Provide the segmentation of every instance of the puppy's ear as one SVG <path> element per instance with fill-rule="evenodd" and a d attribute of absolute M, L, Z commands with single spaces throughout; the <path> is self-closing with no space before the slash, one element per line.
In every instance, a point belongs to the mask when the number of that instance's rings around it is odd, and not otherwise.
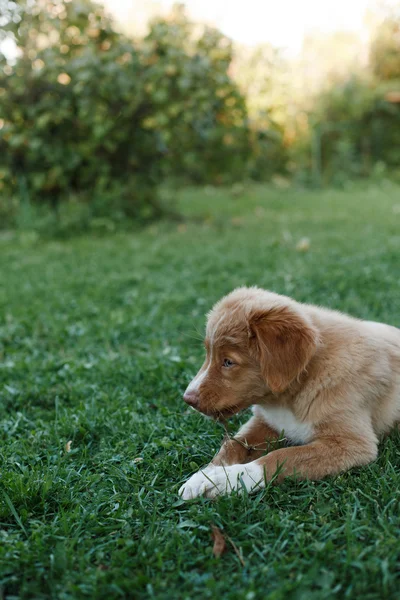
<path fill-rule="evenodd" d="M 300 315 L 290 308 L 284 306 L 254 312 L 248 317 L 250 345 L 250 351 L 259 362 L 263 376 L 270 390 L 275 393 L 284 391 L 290 384 L 304 369 L 316 350 L 318 336 L 316 330 Z"/>

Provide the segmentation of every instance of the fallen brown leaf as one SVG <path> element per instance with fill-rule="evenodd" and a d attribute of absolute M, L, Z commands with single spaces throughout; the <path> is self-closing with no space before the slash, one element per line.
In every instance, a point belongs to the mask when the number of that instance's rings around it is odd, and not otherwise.
<path fill-rule="evenodd" d="M 213 555 L 218 558 L 225 552 L 226 548 L 226 544 L 225 539 L 221 531 L 215 525 L 211 525 L 212 537 L 214 542 L 213 547 Z"/>

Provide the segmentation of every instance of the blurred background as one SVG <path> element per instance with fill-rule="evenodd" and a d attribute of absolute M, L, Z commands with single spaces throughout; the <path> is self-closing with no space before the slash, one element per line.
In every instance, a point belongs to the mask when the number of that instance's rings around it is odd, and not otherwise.
<path fill-rule="evenodd" d="M 177 216 L 173 201 L 176 190 L 185 186 L 230 186 L 239 194 L 245 181 L 269 182 L 279 188 L 341 186 L 356 179 L 400 178 L 400 3 L 395 1 L 341 0 L 264 1 L 188 0 L 180 5 L 166 0 L 105 0 L 96 4 L 90 0 L 0 0 L 0 228 L 35 226 L 55 230 L 59 225 L 78 230 L 111 223 L 141 224 L 164 215 Z"/>

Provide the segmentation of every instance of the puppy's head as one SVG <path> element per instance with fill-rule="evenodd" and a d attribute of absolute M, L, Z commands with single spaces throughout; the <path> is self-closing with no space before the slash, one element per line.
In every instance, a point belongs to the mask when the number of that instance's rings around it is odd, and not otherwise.
<path fill-rule="evenodd" d="M 256 288 L 239 288 L 218 302 L 208 315 L 205 342 L 206 357 L 202 366 L 185 391 L 184 400 L 194 408 L 207 415 L 215 418 L 224 419 L 237 412 L 259 402 L 269 394 L 278 394 L 285 391 L 304 370 L 316 350 L 317 340 L 317 333 L 301 306 L 288 298 Z"/>

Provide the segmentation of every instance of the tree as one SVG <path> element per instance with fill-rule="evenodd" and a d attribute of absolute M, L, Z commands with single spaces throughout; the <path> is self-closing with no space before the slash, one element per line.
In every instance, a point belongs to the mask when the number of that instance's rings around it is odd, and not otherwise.
<path fill-rule="evenodd" d="M 172 174 L 198 181 L 220 181 L 242 176 L 248 155 L 248 134 L 244 99 L 228 74 L 231 57 L 231 43 L 215 29 L 207 28 L 199 32 L 187 19 L 182 8 L 176 8 L 169 18 L 155 21 L 146 39 L 134 41 L 117 32 L 102 6 L 87 0 L 25 0 L 13 6 L 4 28 L 15 38 L 19 54 L 13 66 L 0 54 L 0 92 L 2 100 L 2 127 L 0 131 L 0 193 L 18 203 L 23 196 L 37 203 L 50 201 L 54 206 L 73 196 L 89 204 L 94 212 L 114 213 L 147 219 L 159 212 L 156 189 L 161 181 Z"/>
<path fill-rule="evenodd" d="M 160 146 L 157 133 L 146 129 L 142 124 L 152 107 L 145 89 L 144 67 L 141 55 L 128 39 L 115 32 L 103 9 L 87 0 L 76 2 L 62 2 L 58 0 L 27 0 L 17 8 L 22 19 L 15 18 L 7 24 L 14 36 L 20 52 L 15 65 L 10 67 L 4 57 L 0 57 L 3 127 L 0 132 L 0 163 L 3 191 L 21 198 L 21 191 L 33 202 L 51 201 L 54 206 L 73 193 L 81 195 L 89 203 L 110 201 L 115 209 L 129 215 L 146 217 L 158 210 L 154 189 L 160 178 L 159 170 Z"/>
<path fill-rule="evenodd" d="M 400 17 L 395 14 L 387 17 L 377 28 L 370 48 L 370 62 L 372 70 L 377 80 L 382 81 L 389 81 L 400 80 Z"/>
<path fill-rule="evenodd" d="M 197 26 L 187 19 L 182 5 L 176 5 L 169 17 L 155 19 L 151 24 L 149 33 L 144 40 L 143 49 L 148 66 L 146 90 L 152 95 L 155 110 L 146 122 L 146 127 L 159 131 L 165 146 L 165 157 L 164 162 L 167 172 L 188 177 L 197 182 L 217 181 L 243 176 L 249 152 L 246 103 L 237 85 L 230 76 L 229 69 L 232 59 L 232 43 L 216 29 L 206 26 Z"/>

